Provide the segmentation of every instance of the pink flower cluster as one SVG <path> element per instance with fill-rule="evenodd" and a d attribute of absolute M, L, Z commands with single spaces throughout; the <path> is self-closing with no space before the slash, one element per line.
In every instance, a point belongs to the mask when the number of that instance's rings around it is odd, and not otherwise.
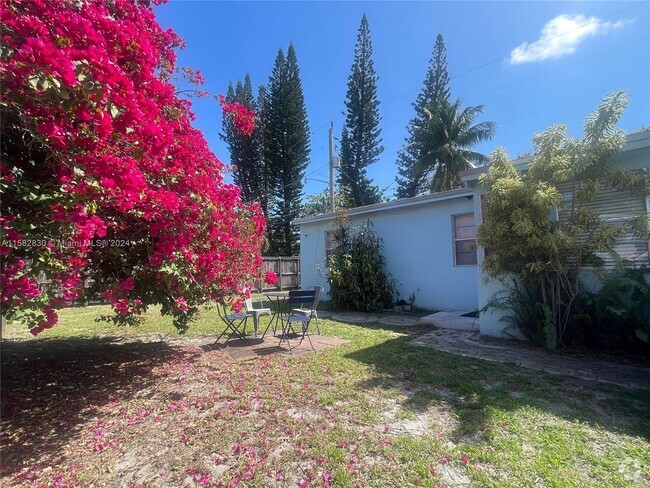
<path fill-rule="evenodd" d="M 14 302 L 20 305 L 24 304 L 26 300 L 39 296 L 39 287 L 37 281 L 25 273 L 25 261 L 19 258 L 14 261 L 7 264 L 3 269 L 1 293 L 2 304 Z"/>
<path fill-rule="evenodd" d="M 238 187 L 223 182 L 224 166 L 210 150 L 201 132 L 192 127 L 191 102 L 178 98 L 170 79 L 182 41 L 173 31 L 161 29 L 148 2 L 125 0 L 90 0 L 83 2 L 63 2 L 59 0 L 17 0 L 4 4 L 2 39 L 4 54 L 0 62 L 4 128 L 3 153 L 13 156 L 0 162 L 3 190 L 1 269 L 3 311 L 15 319 L 26 308 L 42 310 L 47 327 L 57 321 L 49 310 L 58 304 L 53 290 L 63 290 L 65 300 L 77 299 L 81 293 L 82 276 L 90 275 L 124 321 L 153 303 L 177 317 L 188 316 L 197 304 L 242 293 L 244 285 L 260 275 L 260 248 L 266 223 L 258 205 L 243 205 Z M 255 114 L 238 105 L 223 102 L 223 111 L 243 134 L 252 133 Z M 50 292 L 38 292 L 36 277 L 40 275 L 51 281 Z M 186 71 L 195 82 L 203 82 L 199 72 Z M 19 266 L 20 259 L 32 258 L 32 267 Z M 30 326 L 39 328 L 42 321 L 30 321 Z"/>
<path fill-rule="evenodd" d="M 255 113 L 239 103 L 235 102 L 228 103 L 223 95 L 219 95 L 219 99 L 221 104 L 224 115 L 230 116 L 237 131 L 242 135 L 249 136 L 252 134 L 255 127 Z"/>

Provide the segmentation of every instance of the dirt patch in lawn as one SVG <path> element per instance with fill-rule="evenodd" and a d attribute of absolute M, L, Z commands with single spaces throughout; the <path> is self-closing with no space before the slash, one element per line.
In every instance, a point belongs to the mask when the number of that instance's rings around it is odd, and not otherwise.
<path fill-rule="evenodd" d="M 387 400 L 387 405 L 382 414 L 381 421 L 384 425 L 389 427 L 388 431 L 393 436 L 402 436 L 417 437 L 433 435 L 445 432 L 448 433 L 454 431 L 458 426 L 458 422 L 454 417 L 451 410 L 448 405 L 442 404 L 419 409 L 415 411 L 411 409 L 405 409 L 400 400 Z"/>

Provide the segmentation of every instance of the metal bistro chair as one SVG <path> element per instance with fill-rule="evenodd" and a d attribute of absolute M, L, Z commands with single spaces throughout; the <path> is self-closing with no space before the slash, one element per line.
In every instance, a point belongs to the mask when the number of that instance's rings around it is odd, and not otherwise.
<path fill-rule="evenodd" d="M 301 323 L 302 333 L 301 343 L 306 336 L 310 343 L 312 350 L 315 350 L 314 346 L 308 333 L 308 327 L 312 317 L 311 313 L 307 315 L 297 313 L 293 313 L 295 308 L 312 310 L 316 295 L 316 290 L 293 290 L 289 292 L 289 298 L 285 301 L 284 312 L 280 317 L 282 324 L 282 334 L 280 340 L 280 346 L 285 339 L 291 353 L 291 346 L 288 337 L 288 333 L 298 334 L 292 325 Z"/>
<path fill-rule="evenodd" d="M 318 333 L 320 336 L 320 331 L 317 312 L 317 309 L 323 289 L 324 288 L 321 286 L 316 285 L 310 288 L 315 291 L 315 298 L 311 308 L 298 308 L 291 311 L 296 314 L 309 315 L 313 318 L 315 318 L 316 325 Z"/>
<path fill-rule="evenodd" d="M 259 318 L 265 315 L 272 316 L 272 312 L 270 308 L 258 307 L 260 308 L 255 308 L 252 298 L 252 293 L 258 293 L 257 289 L 251 289 L 251 296 L 245 300 L 245 305 L 247 313 L 253 317 L 254 332 L 257 338 L 259 326 Z M 258 304 L 263 305 L 261 298 Z M 245 333 L 245 326 L 244 331 Z"/>
<path fill-rule="evenodd" d="M 226 332 L 231 331 L 225 344 L 231 339 L 232 335 L 234 335 L 246 343 L 250 342 L 245 338 L 245 329 L 247 320 L 252 316 L 247 313 L 228 313 L 226 305 L 222 303 L 218 303 L 216 307 L 218 314 L 222 321 L 226 323 L 226 327 L 214 343 L 218 343 L 221 338 Z M 244 333 L 239 331 L 243 324 Z"/>

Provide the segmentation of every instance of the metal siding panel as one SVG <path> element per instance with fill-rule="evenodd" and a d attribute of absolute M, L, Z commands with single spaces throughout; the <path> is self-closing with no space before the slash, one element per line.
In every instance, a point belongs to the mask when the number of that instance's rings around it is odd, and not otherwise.
<path fill-rule="evenodd" d="M 623 223 L 628 219 L 646 212 L 646 203 L 643 197 L 633 195 L 629 192 L 624 192 L 602 187 L 593 201 L 586 204 L 587 208 L 597 211 L 603 220 L 610 223 Z M 629 233 L 618 241 L 614 248 L 621 258 L 640 263 L 646 263 L 650 261 L 648 242 L 637 238 Z M 609 253 L 598 253 L 599 257 L 603 259 L 607 268 L 613 266 L 614 262 Z M 560 220 L 568 218 L 571 209 L 560 205 L 558 212 Z M 558 190 L 564 194 L 571 191 L 571 184 L 558 185 Z"/>

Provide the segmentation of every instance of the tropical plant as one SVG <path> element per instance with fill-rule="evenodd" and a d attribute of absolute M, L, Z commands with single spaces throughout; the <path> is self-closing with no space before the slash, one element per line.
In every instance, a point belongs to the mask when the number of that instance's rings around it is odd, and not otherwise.
<path fill-rule="evenodd" d="M 480 312 L 492 308 L 506 313 L 499 320 L 505 324 L 503 332 L 507 334 L 514 330 L 518 330 L 530 341 L 536 345 L 551 349 L 557 348 L 557 333 L 553 321 L 551 309 L 544 301 L 537 283 L 526 278 L 520 279 L 515 278 L 510 280 L 505 289 L 489 300 L 487 304 Z"/>
<path fill-rule="evenodd" d="M 449 77 L 447 69 L 446 50 L 442 35 L 438 34 L 423 86 L 413 105 L 415 114 L 408 124 L 409 134 L 404 148 L 399 151 L 397 160 L 398 172 L 396 179 L 397 187 L 395 194 L 397 198 L 406 198 L 415 196 L 429 191 L 430 183 L 427 179 L 427 174 L 421 172 L 427 168 L 423 162 L 426 156 L 415 142 L 420 131 L 427 127 L 427 107 L 448 101 L 450 96 Z"/>
<path fill-rule="evenodd" d="M 175 325 L 183 332 L 200 304 L 242 293 L 247 282 L 257 276 L 262 264 L 259 252 L 266 223 L 258 206 L 242 204 L 238 187 L 224 183 L 224 166 L 210 150 L 201 132 L 190 126 L 194 116 L 188 99 L 181 99 L 172 81 L 177 74 L 186 75 L 190 82 L 202 83 L 200 72 L 175 68 L 176 51 L 184 43 L 173 31 L 160 28 L 149 2 L 126 0 L 95 0 L 87 1 L 3 1 L 2 44 L 0 49 L 1 123 L 1 155 L 2 233 L 1 294 L 2 314 L 9 320 L 23 320 L 35 335 L 57 323 L 56 308 L 81 297 L 85 277 L 93 278 L 95 290 L 112 303 L 118 323 L 134 323 L 148 306 L 156 304 L 173 317 Z M 222 100 L 223 110 L 240 132 L 250 134 L 254 127 L 253 114 L 243 106 Z M 46 290 L 38 285 L 43 278 L 52 284 Z"/>
<path fill-rule="evenodd" d="M 414 170 L 423 175 L 430 175 L 430 192 L 436 192 L 450 190 L 462 186 L 458 172 L 488 163 L 489 158 L 471 148 L 482 141 L 490 140 L 496 132 L 496 123 L 489 121 L 474 124 L 476 117 L 485 111 L 483 105 L 462 109 L 460 99 L 453 103 L 447 100 L 431 103 L 425 110 L 428 118 L 426 128 L 417 132 L 414 143 L 421 156 L 421 160 L 414 166 Z"/>
<path fill-rule="evenodd" d="M 650 352 L 650 269 L 647 265 L 638 266 L 617 257 L 615 261 L 615 267 L 607 272 L 602 282 L 602 286 L 596 291 L 582 291 L 576 302 L 576 308 L 572 318 L 573 324 L 570 336 L 574 344 L 617 350 Z"/>
<path fill-rule="evenodd" d="M 386 262 L 382 253 L 383 247 L 383 241 L 376 233 L 373 228 L 372 222 L 368 221 L 358 227 L 351 227 L 344 215 L 340 215 L 335 228 L 334 235 L 337 245 L 335 250 L 328 260 L 329 271 L 327 277 L 330 289 L 329 296 L 333 306 L 338 309 L 349 309 L 363 311 L 373 311 L 382 310 L 392 303 L 393 289 L 392 281 L 386 270 Z"/>
<path fill-rule="evenodd" d="M 478 244 L 490 250 L 483 262 L 483 268 L 489 277 L 503 281 L 514 277 L 518 283 L 535 288 L 533 296 L 539 302 L 537 317 L 545 325 L 550 316 L 559 345 L 562 341 L 571 320 L 574 304 L 581 291 L 580 272 L 588 265 L 598 270 L 604 264 L 598 253 L 610 251 L 622 236 L 633 235 L 648 239 L 647 216 L 644 212 L 621 223 L 605 221 L 590 205 L 603 188 L 611 188 L 641 197 L 647 195 L 650 179 L 648 170 L 635 171 L 622 169 L 614 164 L 614 157 L 626 142 L 623 133 L 615 127 L 627 104 L 625 92 L 615 92 L 605 98 L 602 104 L 585 120 L 583 139 L 567 138 L 565 126 L 553 126 L 534 137 L 535 151 L 526 172 L 518 172 L 502 148 L 492 154 L 489 171 L 479 181 L 488 188 L 482 207 L 483 222 L 477 230 Z M 520 327 L 525 334 L 526 323 L 521 322 Z"/>

